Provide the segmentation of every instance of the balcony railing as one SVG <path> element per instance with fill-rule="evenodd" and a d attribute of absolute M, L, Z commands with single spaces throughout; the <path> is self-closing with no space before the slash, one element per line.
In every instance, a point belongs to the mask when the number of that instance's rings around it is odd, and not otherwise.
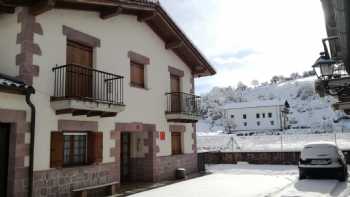
<path fill-rule="evenodd" d="M 176 113 L 181 114 L 185 114 L 199 116 L 200 114 L 200 97 L 192 94 L 182 93 L 184 92 L 173 92 L 169 93 L 166 93 L 167 103 L 167 108 L 166 113 L 171 113 L 175 114 Z"/>
<path fill-rule="evenodd" d="M 69 65 L 57 66 L 53 68 L 54 76 L 54 95 L 52 98 L 53 100 L 70 99 L 76 99 L 81 100 L 92 101 L 102 103 L 112 104 L 119 105 L 123 105 L 123 77 L 121 76 L 105 72 L 93 69 L 81 65 L 67 64 Z"/>

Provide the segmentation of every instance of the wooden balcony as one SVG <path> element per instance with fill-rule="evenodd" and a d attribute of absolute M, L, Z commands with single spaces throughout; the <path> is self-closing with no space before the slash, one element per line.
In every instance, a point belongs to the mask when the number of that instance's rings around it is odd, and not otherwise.
<path fill-rule="evenodd" d="M 192 94 L 189 94 L 181 92 L 173 92 L 169 93 L 166 93 L 167 103 L 167 109 L 165 113 L 168 121 L 169 122 L 194 123 L 198 121 L 200 117 L 200 97 Z"/>
<path fill-rule="evenodd" d="M 69 65 L 58 66 L 53 68 L 54 76 L 54 94 L 51 98 L 51 106 L 56 112 L 56 114 L 72 114 L 73 116 L 84 115 L 89 116 L 112 117 L 125 110 L 125 106 L 123 100 L 123 77 L 113 74 L 93 69 L 80 65 L 69 64 Z"/>

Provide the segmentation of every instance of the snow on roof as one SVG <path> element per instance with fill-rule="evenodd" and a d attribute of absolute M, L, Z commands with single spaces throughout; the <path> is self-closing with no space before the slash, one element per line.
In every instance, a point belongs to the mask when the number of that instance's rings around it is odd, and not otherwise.
<path fill-rule="evenodd" d="M 310 146 L 337 146 L 335 143 L 327 141 L 316 141 L 318 142 L 313 142 L 305 144 L 305 147 Z"/>
<path fill-rule="evenodd" d="M 27 85 L 23 82 L 17 79 L 7 75 L 0 73 L 0 86 L 4 86 L 11 87 L 20 88 L 22 87 L 27 88 Z"/>
<path fill-rule="evenodd" d="M 235 103 L 231 103 L 227 104 L 222 107 L 224 109 L 231 109 L 248 108 L 259 107 L 276 106 L 281 106 L 285 104 L 285 101 L 275 100 L 268 100 L 264 101 L 260 101 L 248 102 Z"/>

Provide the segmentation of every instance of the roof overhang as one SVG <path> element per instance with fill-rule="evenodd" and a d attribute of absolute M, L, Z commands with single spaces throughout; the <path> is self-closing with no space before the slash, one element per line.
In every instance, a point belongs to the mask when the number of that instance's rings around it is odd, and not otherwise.
<path fill-rule="evenodd" d="M 165 48 L 172 51 L 191 69 L 192 73 L 195 77 L 200 77 L 214 75 L 216 72 L 207 59 L 203 55 L 187 37 L 175 22 L 171 18 L 160 4 L 155 0 L 43 0 L 39 1 L 31 0 L 0 0 L 0 10 L 7 10 L 6 13 L 13 13 L 13 8 L 17 6 L 26 6 L 30 7 L 30 10 L 33 15 L 38 15 L 52 9 L 70 9 L 92 11 L 99 12 L 102 20 L 122 14 L 136 15 L 138 17 L 138 21 L 146 23 L 165 43 Z"/>
<path fill-rule="evenodd" d="M 0 73 L 0 92 L 2 92 L 14 94 L 19 94 L 23 95 L 35 93 L 34 88 L 30 87 L 32 86 L 27 86 L 23 81 L 19 80 L 16 78 Z"/>
<path fill-rule="evenodd" d="M 345 65 L 347 72 L 350 73 L 350 51 L 349 53 L 350 45 L 350 39 L 349 41 L 350 36 L 349 32 L 350 24 L 350 15 L 349 11 L 350 7 L 350 0 L 321 0 L 324 12 L 326 24 L 326 28 L 328 36 L 329 37 L 337 36 L 339 38 L 336 43 L 336 47 L 337 53 L 341 55 L 341 59 L 342 59 Z"/>

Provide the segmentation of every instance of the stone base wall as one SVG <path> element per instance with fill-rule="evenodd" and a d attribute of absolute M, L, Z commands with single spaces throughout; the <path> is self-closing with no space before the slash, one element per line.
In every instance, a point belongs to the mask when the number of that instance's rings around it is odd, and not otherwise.
<path fill-rule="evenodd" d="M 55 197 L 59 197 L 63 196 L 68 197 L 72 196 L 72 190 L 78 188 L 92 186 L 109 183 L 116 181 L 119 181 L 119 166 L 115 163 L 107 163 L 109 164 L 104 164 L 88 166 L 58 169 L 54 169 L 45 171 L 38 171 L 34 172 L 34 181 L 33 196 L 38 197 L 45 197 L 50 196 Z"/>
<path fill-rule="evenodd" d="M 157 180 L 165 180 L 174 179 L 175 177 L 175 172 L 177 168 L 184 168 L 186 169 L 188 174 L 198 172 L 197 159 L 197 154 L 184 154 L 182 155 L 175 155 L 171 156 L 157 157 L 158 176 Z"/>

